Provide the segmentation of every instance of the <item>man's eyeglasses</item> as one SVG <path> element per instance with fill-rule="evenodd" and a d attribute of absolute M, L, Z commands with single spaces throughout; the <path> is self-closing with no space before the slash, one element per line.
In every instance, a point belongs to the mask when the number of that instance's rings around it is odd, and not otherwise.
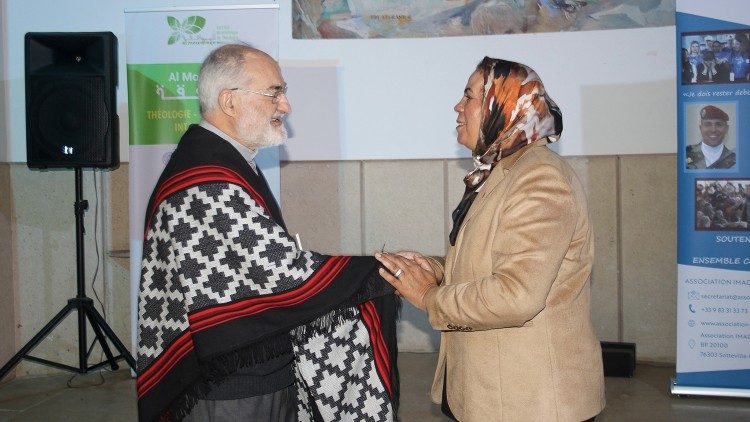
<path fill-rule="evenodd" d="M 256 91 L 244 88 L 232 88 L 229 90 L 236 91 L 240 91 L 252 93 L 272 98 L 272 103 L 278 103 L 280 95 L 286 95 L 288 88 L 286 84 L 276 89 L 271 93 L 259 91 Z"/>

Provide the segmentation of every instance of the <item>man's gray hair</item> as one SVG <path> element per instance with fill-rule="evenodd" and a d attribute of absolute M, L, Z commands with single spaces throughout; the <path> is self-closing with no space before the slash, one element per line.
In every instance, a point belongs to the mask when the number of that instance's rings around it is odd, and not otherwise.
<path fill-rule="evenodd" d="M 218 107 L 219 95 L 222 90 L 243 87 L 250 82 L 244 68 L 248 54 L 256 54 L 267 55 L 262 51 L 245 44 L 227 44 L 213 50 L 206 58 L 202 64 L 200 71 L 198 83 L 198 92 L 201 115 L 204 116 Z"/>

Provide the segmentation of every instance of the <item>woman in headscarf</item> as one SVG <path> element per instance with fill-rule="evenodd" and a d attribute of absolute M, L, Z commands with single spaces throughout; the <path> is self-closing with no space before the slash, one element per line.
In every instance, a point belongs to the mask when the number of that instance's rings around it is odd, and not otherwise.
<path fill-rule="evenodd" d="M 591 324 L 589 277 L 593 260 L 593 238 L 585 196 L 580 182 L 569 165 L 545 145 L 558 139 L 562 129 L 562 116 L 556 104 L 551 100 L 537 74 L 526 65 L 485 57 L 470 77 L 460 101 L 456 105 L 458 142 L 473 151 L 475 167 L 464 179 L 466 191 L 454 213 L 449 250 L 444 260 L 429 259 L 415 252 L 383 253 L 376 255 L 384 267 L 380 273 L 410 302 L 427 313 L 432 327 L 442 331 L 439 359 L 431 394 L 433 401 L 442 404 L 443 412 L 459 421 L 584 421 L 598 415 L 605 405 L 601 349 Z"/>

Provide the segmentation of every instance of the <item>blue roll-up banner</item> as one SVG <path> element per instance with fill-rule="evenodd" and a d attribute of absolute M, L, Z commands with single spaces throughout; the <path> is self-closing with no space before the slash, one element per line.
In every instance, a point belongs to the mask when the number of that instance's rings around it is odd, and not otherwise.
<path fill-rule="evenodd" d="M 750 228 L 747 223 L 750 210 L 750 8 L 747 0 L 676 0 L 676 30 L 677 76 L 678 190 L 677 223 L 678 259 L 676 375 L 671 388 L 673 394 L 750 397 Z"/>

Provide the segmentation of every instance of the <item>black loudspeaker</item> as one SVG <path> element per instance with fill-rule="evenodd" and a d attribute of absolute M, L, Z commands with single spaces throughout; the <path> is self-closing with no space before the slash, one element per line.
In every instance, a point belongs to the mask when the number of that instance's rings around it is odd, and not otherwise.
<path fill-rule="evenodd" d="M 30 168 L 56 167 L 61 168 L 89 167 L 110 168 L 119 165 L 119 126 L 116 112 L 117 62 L 117 38 L 112 32 L 79 32 L 75 33 L 27 33 L 25 37 L 26 130 L 27 140 L 27 163 Z"/>

